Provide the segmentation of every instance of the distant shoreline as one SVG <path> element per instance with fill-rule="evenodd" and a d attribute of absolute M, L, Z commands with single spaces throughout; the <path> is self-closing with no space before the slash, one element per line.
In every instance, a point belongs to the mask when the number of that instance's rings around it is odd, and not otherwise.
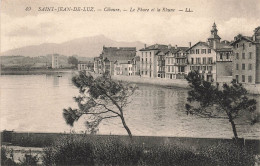
<path fill-rule="evenodd" d="M 180 88 L 189 89 L 189 86 L 187 81 L 183 79 L 170 79 L 152 78 L 136 76 L 128 76 L 118 75 L 116 76 L 112 76 L 112 79 L 120 81 L 124 81 L 132 83 L 142 84 L 158 86 L 169 87 L 173 87 Z M 23 70 L 19 70 L 4 69 L 0 70 L 0 75 L 24 75 L 51 74 L 58 73 L 56 74 L 63 73 L 67 73 L 78 72 L 78 70 L 76 69 L 39 69 Z M 247 90 L 249 94 L 253 94 L 260 95 L 260 84 L 256 84 L 258 85 L 244 85 L 244 86 Z M 96 74 L 91 72 L 92 75 L 94 75 L 98 76 L 100 74 Z"/>
<path fill-rule="evenodd" d="M 64 73 L 76 71 L 78 70 L 74 69 L 40 69 L 24 70 L 13 70 L 7 69 L 9 70 L 3 70 L 3 68 L 0 72 L 0 75 L 25 75 L 30 74 L 28 75 L 33 74 L 45 74 L 60 73 Z"/>

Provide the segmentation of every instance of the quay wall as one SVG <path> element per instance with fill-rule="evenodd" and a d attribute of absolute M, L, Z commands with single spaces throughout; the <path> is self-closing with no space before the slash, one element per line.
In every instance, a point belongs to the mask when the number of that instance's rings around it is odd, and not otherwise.
<path fill-rule="evenodd" d="M 176 145 L 185 148 L 191 148 L 194 150 L 209 146 L 216 145 L 223 143 L 232 143 L 233 141 L 232 139 L 222 138 L 203 138 L 181 137 L 171 137 L 149 136 L 133 136 L 133 140 L 138 143 L 143 144 L 150 146 L 157 145 Z M 31 133 L 19 132 L 5 131 L 1 133 L 1 145 L 6 144 L 19 146 L 30 147 L 44 147 L 50 145 L 57 139 L 63 136 L 69 135 L 76 136 L 80 134 L 53 133 Z M 256 154 L 260 154 L 260 139 L 245 139 L 241 138 L 239 141 L 240 144 L 245 146 L 251 150 Z M 118 139 L 124 141 L 129 141 L 129 137 L 126 135 L 85 135 L 94 139 L 103 138 L 111 138 Z"/>
<path fill-rule="evenodd" d="M 189 88 L 188 82 L 186 80 L 182 79 L 168 79 L 156 78 L 152 78 L 136 76 L 126 76 L 118 75 L 116 76 L 112 76 L 112 79 L 117 80 L 125 81 L 135 83 L 148 84 L 164 86 L 178 87 L 183 88 Z M 250 94 L 260 94 L 260 84 L 253 85 L 249 85 L 245 84 L 243 86 L 245 87 Z M 223 82 L 231 82 L 232 78 L 231 80 L 230 77 L 221 77 L 220 87 L 221 86 L 223 85 Z"/>

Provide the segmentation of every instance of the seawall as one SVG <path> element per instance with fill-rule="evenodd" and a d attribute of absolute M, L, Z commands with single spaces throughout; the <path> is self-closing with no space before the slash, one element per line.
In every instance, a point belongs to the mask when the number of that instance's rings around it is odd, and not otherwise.
<path fill-rule="evenodd" d="M 188 86 L 188 82 L 186 80 L 180 79 L 168 79 L 156 78 L 152 78 L 136 76 L 128 76 L 118 75 L 116 76 L 112 76 L 112 79 L 118 80 L 131 82 L 134 83 L 150 84 L 154 85 L 167 86 L 177 87 L 184 88 L 189 88 Z"/>
<path fill-rule="evenodd" d="M 203 138 L 181 137 L 169 137 L 147 136 L 133 136 L 134 141 L 141 144 L 145 144 L 149 146 L 158 145 L 176 145 L 185 148 L 191 148 L 194 150 L 209 146 L 216 145 L 216 146 L 222 143 L 232 143 L 233 141 L 232 139 L 220 138 Z M 4 131 L 6 132 L 1 132 L 1 144 L 6 143 L 13 145 L 28 147 L 44 147 L 50 145 L 57 139 L 63 136 L 70 136 L 68 135 L 76 136 L 80 134 L 51 133 L 31 133 Z M 251 150 L 256 154 L 260 154 L 260 140 L 256 139 L 240 139 L 239 142 L 240 144 L 245 146 Z M 88 137 L 92 137 L 93 139 L 104 138 L 104 139 L 109 137 L 112 138 L 119 139 L 123 141 L 128 141 L 130 138 L 126 135 L 87 135 Z"/>
<path fill-rule="evenodd" d="M 118 80 L 130 82 L 135 83 L 148 84 L 164 86 L 176 87 L 185 88 L 189 88 L 188 82 L 186 80 L 182 79 L 170 79 L 156 78 L 152 78 L 136 76 L 128 76 L 118 75 L 116 76 L 112 76 L 113 79 Z M 247 89 L 248 93 L 253 94 L 260 94 L 260 84 L 252 85 L 245 85 L 244 83 L 243 87 Z M 224 83 L 220 83 L 221 86 Z"/>

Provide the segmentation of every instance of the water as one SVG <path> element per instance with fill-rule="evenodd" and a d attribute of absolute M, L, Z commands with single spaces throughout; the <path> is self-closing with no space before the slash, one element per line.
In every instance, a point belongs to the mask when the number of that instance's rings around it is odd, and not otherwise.
<path fill-rule="evenodd" d="M 72 73 L 62 73 L 62 77 L 57 77 L 57 75 L 4 75 L 0 76 L 0 101 L 1 119 L 0 117 L 1 130 L 5 129 L 9 130 L 29 132 L 68 132 L 73 131 L 80 132 L 85 130 L 84 122 L 86 117 L 81 118 L 72 128 L 65 123 L 62 114 L 62 110 L 69 107 L 76 108 L 76 105 L 72 98 L 77 95 L 79 91 L 71 84 Z M 184 107 L 187 95 L 187 90 L 179 88 L 169 88 L 147 85 L 138 85 L 139 88 L 132 98 L 132 101 L 125 110 L 126 122 L 134 135 L 165 136 L 200 137 L 231 138 L 233 135 L 230 123 L 226 120 L 220 119 L 207 119 L 194 116 L 187 116 Z M 99 127 L 99 134 L 115 134 L 126 135 L 127 133 L 120 123 L 120 119 L 110 119 L 102 122 Z M 260 123 L 253 126 L 246 125 L 244 118 L 237 122 L 238 135 L 245 138 L 260 138 Z M 258 108 L 259 110 L 260 96 L 253 96 L 258 102 Z"/>

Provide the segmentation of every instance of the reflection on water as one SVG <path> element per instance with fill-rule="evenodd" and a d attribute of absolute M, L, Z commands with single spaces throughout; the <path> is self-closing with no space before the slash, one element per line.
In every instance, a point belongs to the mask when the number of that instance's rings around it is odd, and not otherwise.
<path fill-rule="evenodd" d="M 57 74 L 49 75 L 9 75 L 0 77 L 0 81 L 1 85 L 0 90 L 1 130 L 5 129 L 9 130 L 22 131 L 47 132 L 69 132 L 70 130 L 81 131 L 85 131 L 84 121 L 86 117 L 81 118 L 75 125 L 74 128 L 69 127 L 65 122 L 62 116 L 62 109 L 70 106 L 76 108 L 73 97 L 77 95 L 78 91 L 72 84 L 71 79 L 74 74 L 68 73 L 58 73 L 63 77 L 57 77 Z M 202 119 L 195 116 L 187 116 L 185 110 L 185 105 L 187 94 L 187 90 L 179 88 L 169 88 L 147 85 L 138 85 L 139 88 L 131 99 L 132 101 L 125 109 L 125 116 L 128 125 L 134 135 L 178 136 L 199 137 L 223 137 L 232 138 L 232 130 L 228 121 L 219 119 Z M 101 134 L 127 134 L 121 124 L 120 119 L 114 119 L 114 121 L 108 120 L 103 121 L 98 132 Z M 242 125 L 237 125 L 239 135 L 248 138 L 260 138 L 260 124 L 252 126 L 245 124 L 243 119 L 237 122 Z M 253 96 L 258 102 L 258 108 L 260 108 L 260 96 Z"/>

